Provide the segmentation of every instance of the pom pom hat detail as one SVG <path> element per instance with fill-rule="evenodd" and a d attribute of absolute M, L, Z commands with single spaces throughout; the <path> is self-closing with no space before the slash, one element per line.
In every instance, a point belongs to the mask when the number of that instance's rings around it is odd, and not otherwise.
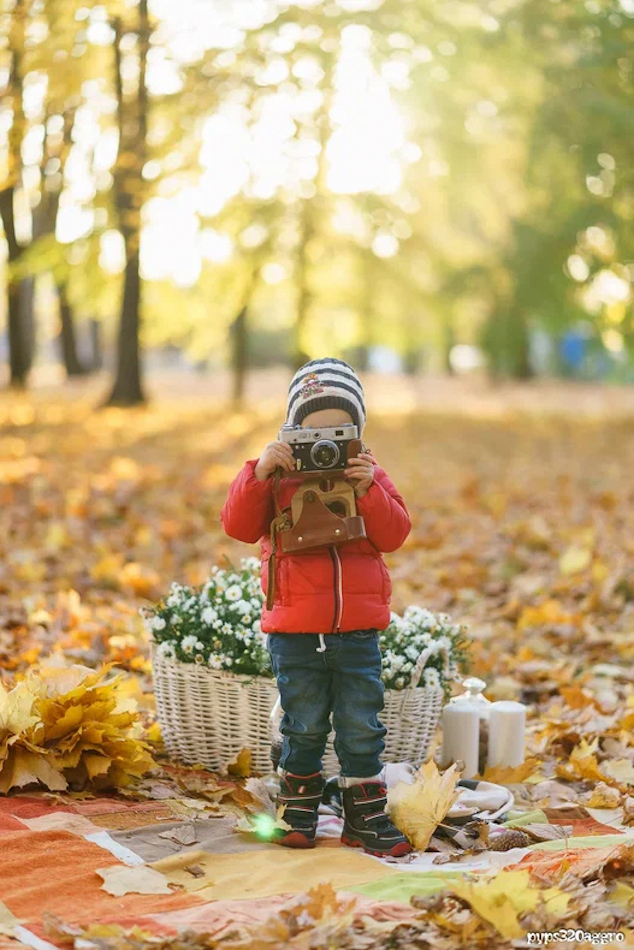
<path fill-rule="evenodd" d="M 307 362 L 297 371 L 290 384 L 287 407 L 287 424 L 299 425 L 306 416 L 316 411 L 331 408 L 339 408 L 349 413 L 361 434 L 366 422 L 364 391 L 358 376 L 350 365 L 343 361 L 335 358 L 323 358 Z"/>

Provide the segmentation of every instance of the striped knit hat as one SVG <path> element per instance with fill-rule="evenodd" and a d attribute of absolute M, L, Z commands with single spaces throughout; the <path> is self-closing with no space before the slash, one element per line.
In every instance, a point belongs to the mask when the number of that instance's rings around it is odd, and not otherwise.
<path fill-rule="evenodd" d="M 306 416 L 316 411 L 329 408 L 339 408 L 348 412 L 361 434 L 366 422 L 364 395 L 361 383 L 352 367 L 344 361 L 334 358 L 323 358 L 307 362 L 297 371 L 290 384 L 287 408 L 287 424 L 299 425 Z"/>

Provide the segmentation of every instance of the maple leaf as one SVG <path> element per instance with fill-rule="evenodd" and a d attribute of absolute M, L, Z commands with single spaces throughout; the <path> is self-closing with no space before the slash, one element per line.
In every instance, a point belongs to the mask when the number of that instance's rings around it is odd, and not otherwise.
<path fill-rule="evenodd" d="M 425 851 L 437 826 L 444 819 L 459 794 L 455 786 L 460 776 L 455 764 L 441 774 L 434 761 L 430 759 L 418 769 L 413 783 L 399 782 L 388 791 L 388 812 L 394 823 L 406 836 L 416 849 L 421 851 Z"/>

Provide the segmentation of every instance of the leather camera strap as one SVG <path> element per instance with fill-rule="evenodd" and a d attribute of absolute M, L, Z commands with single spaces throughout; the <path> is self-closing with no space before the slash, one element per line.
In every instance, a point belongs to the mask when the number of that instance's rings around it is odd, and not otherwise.
<path fill-rule="evenodd" d="M 270 527 L 271 554 L 269 559 L 266 604 L 267 610 L 272 610 L 274 602 L 275 588 L 275 574 L 277 543 L 277 530 L 288 526 L 288 517 L 281 510 L 279 504 L 279 497 L 280 467 L 275 469 L 273 477 L 273 493 L 275 512 L 275 517 L 272 521 Z"/>

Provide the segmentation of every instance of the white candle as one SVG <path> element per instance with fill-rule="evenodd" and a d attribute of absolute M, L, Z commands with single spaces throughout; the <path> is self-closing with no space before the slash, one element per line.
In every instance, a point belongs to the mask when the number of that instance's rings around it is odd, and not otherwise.
<path fill-rule="evenodd" d="M 498 701 L 490 705 L 488 754 L 487 765 L 492 766 L 514 767 L 523 763 L 525 756 L 525 737 L 526 707 L 521 703 L 510 701 Z"/>
<path fill-rule="evenodd" d="M 477 706 L 472 703 L 455 702 L 446 705 L 443 710 L 442 726 L 443 732 L 442 763 L 445 767 L 458 760 L 462 760 L 465 765 L 462 778 L 472 778 L 478 771 L 479 734 L 480 720 Z"/>

